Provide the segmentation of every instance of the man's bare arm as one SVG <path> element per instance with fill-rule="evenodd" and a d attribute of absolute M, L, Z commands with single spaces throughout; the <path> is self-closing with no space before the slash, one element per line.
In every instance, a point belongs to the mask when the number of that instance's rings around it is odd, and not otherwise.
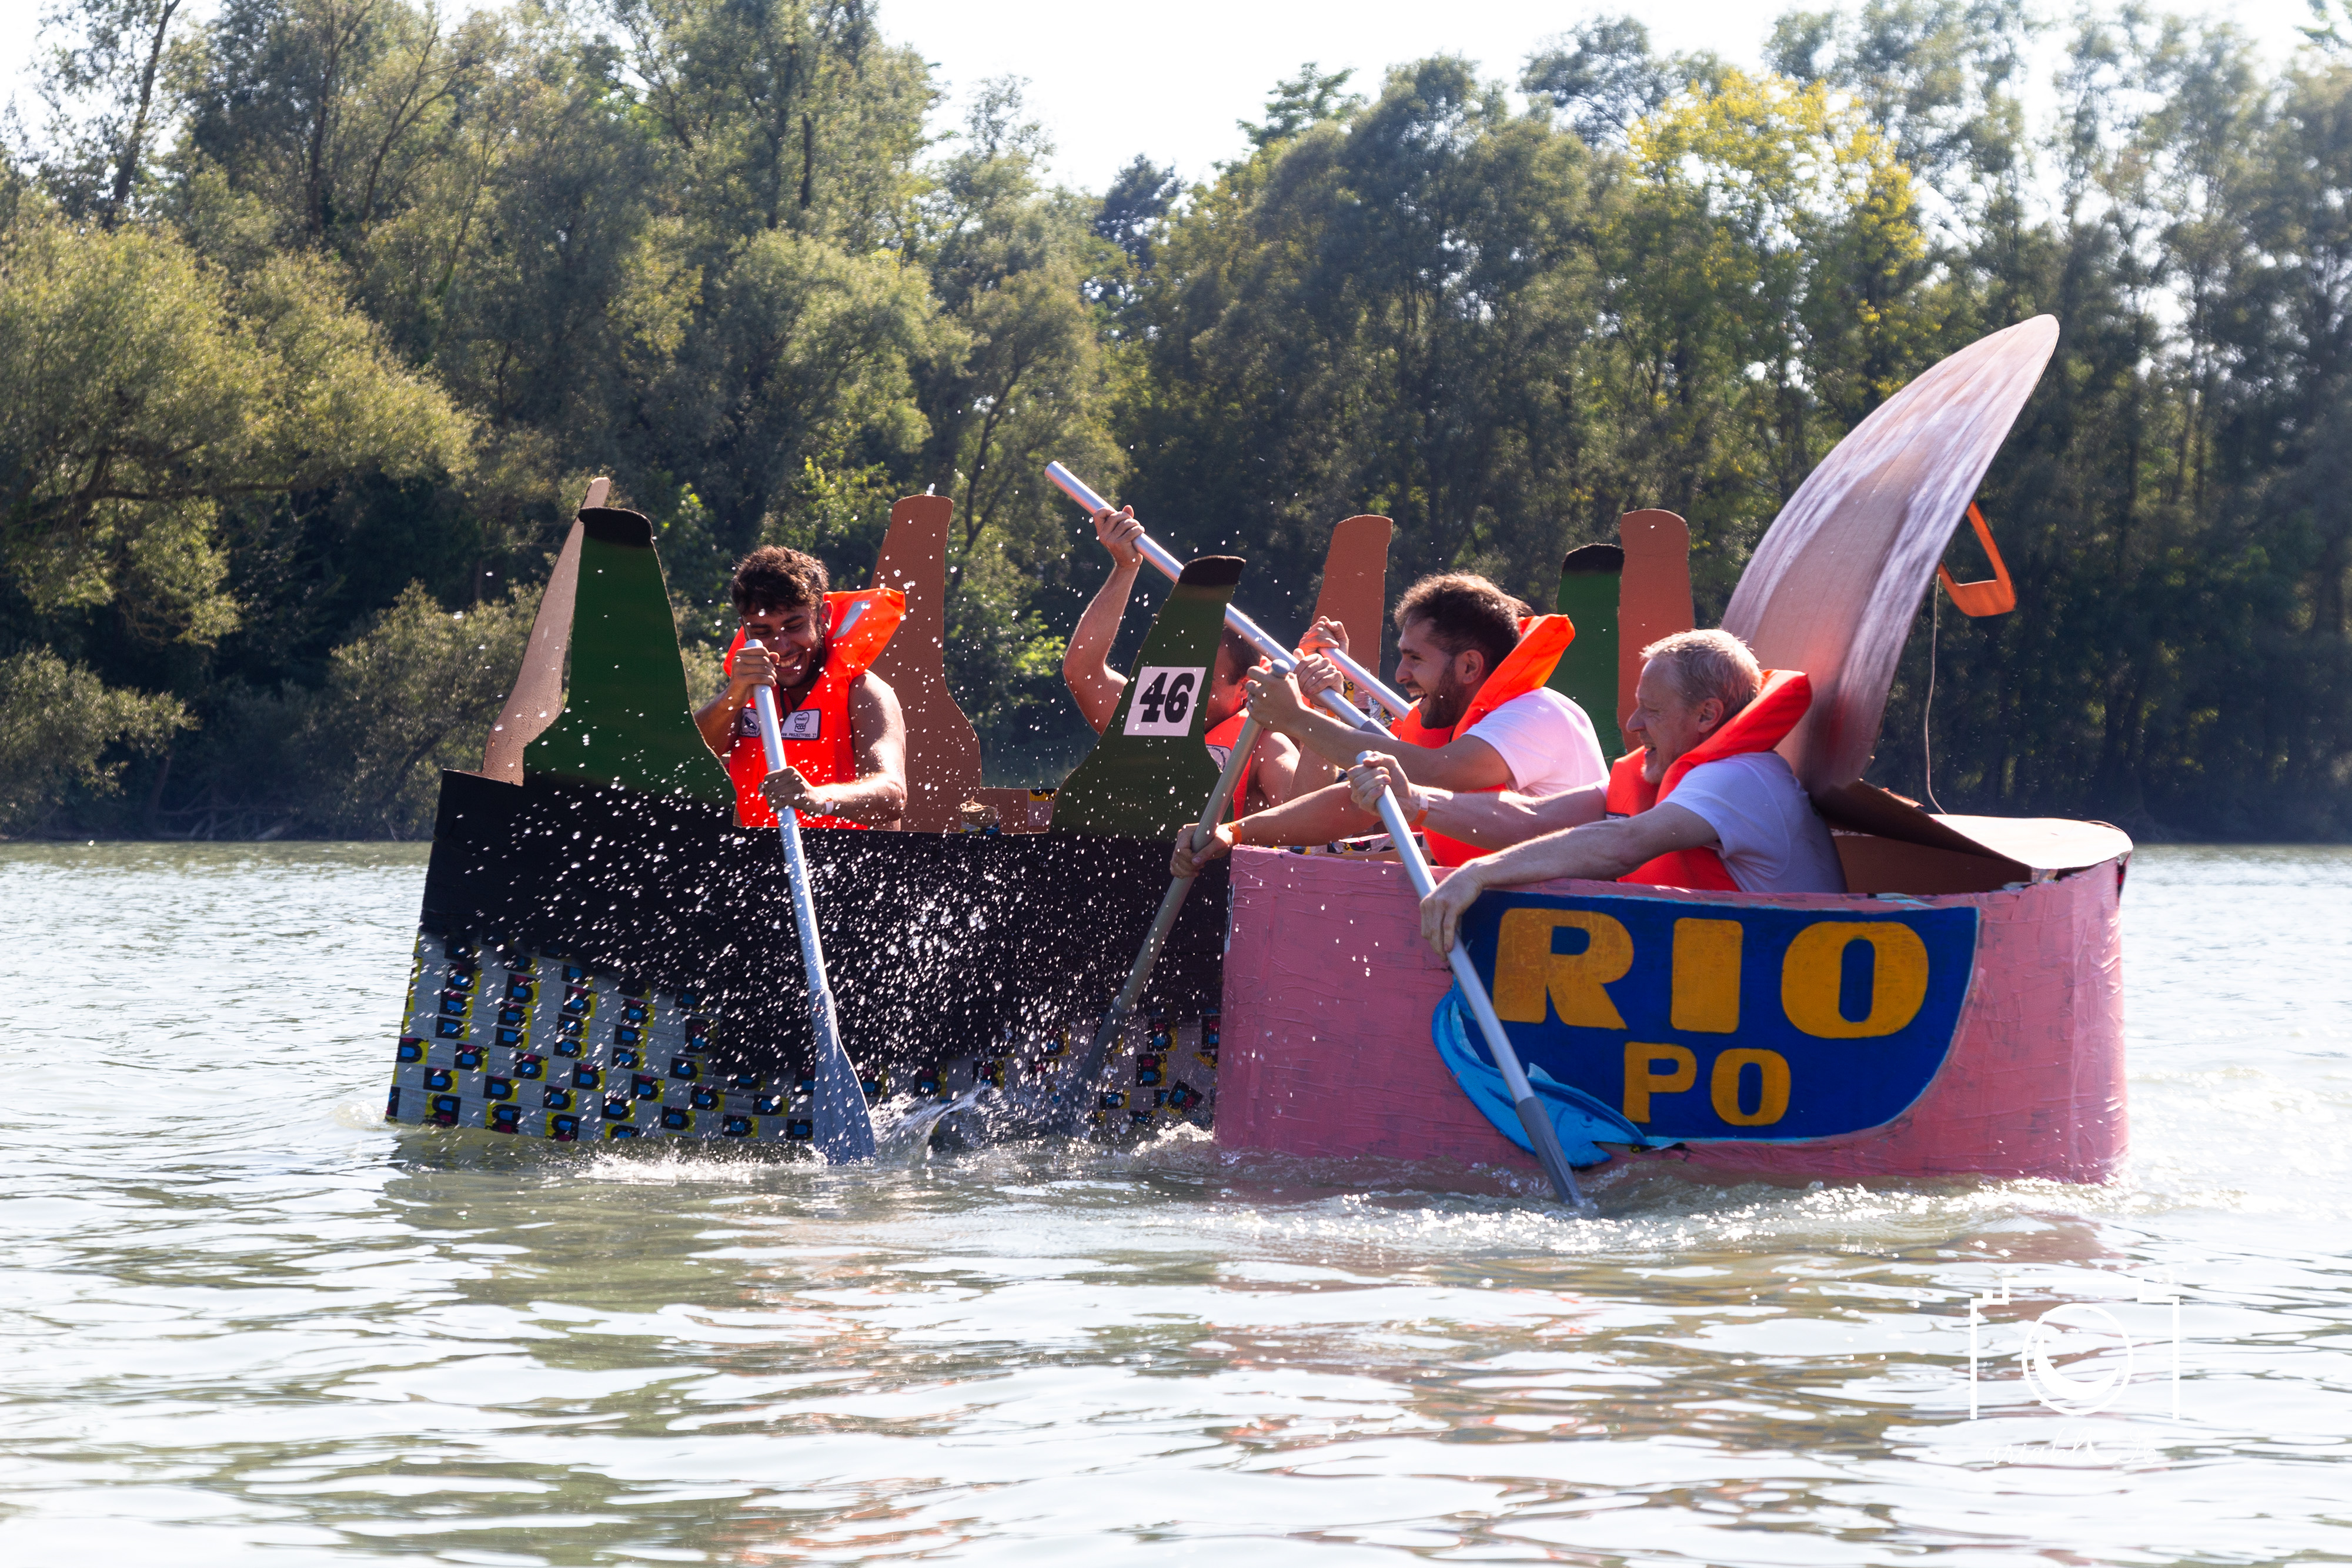
<path fill-rule="evenodd" d="M 1097 733 L 1102 733 L 1116 712 L 1126 679 L 1108 666 L 1108 658 L 1141 565 L 1140 550 L 1133 542 L 1143 531 L 1129 510 L 1119 514 L 1101 513 L 1094 518 L 1099 538 L 1113 556 L 1113 570 L 1085 609 L 1066 650 L 1063 670 L 1066 685 L 1083 716 Z"/>
<path fill-rule="evenodd" d="M 1422 793 L 1427 807 L 1425 827 L 1483 850 L 1499 850 L 1564 830 L 1599 822 L 1604 815 L 1606 786 L 1598 784 L 1546 797 L 1527 797 L 1511 791 L 1467 793 L 1433 789 Z"/>
<path fill-rule="evenodd" d="M 859 778 L 849 781 L 812 786 L 791 766 L 770 775 L 762 789 L 779 810 L 789 808 L 807 814 L 835 817 L 877 828 L 896 828 L 904 816 L 907 799 L 905 725 L 900 706 L 892 687 L 867 670 L 850 688 L 848 701 Z"/>
<path fill-rule="evenodd" d="M 1224 855 L 1235 842 L 1264 846 L 1314 844 L 1379 830 L 1379 819 L 1355 806 L 1346 784 L 1339 782 L 1276 807 L 1218 825 L 1210 842 L 1196 852 L 1190 848 L 1193 828 L 1188 826 L 1180 835 L 1171 868 L 1175 875 L 1191 875 L 1200 864 Z"/>
<path fill-rule="evenodd" d="M 1252 791 L 1270 808 L 1283 805 L 1300 793 L 1300 776 L 1303 759 L 1297 746 L 1286 737 L 1269 732 L 1261 735 L 1250 776 Z"/>
<path fill-rule="evenodd" d="M 1632 817 L 1600 821 L 1555 832 L 1469 862 L 1442 881 L 1422 905 L 1423 936 L 1441 955 L 1453 947 L 1462 913 L 1485 891 L 1562 878 L 1613 880 L 1659 856 L 1676 850 L 1710 846 L 1718 841 L 1714 829 L 1698 814 L 1668 801 Z"/>
<path fill-rule="evenodd" d="M 1295 678 L 1265 674 L 1250 677 L 1251 710 L 1267 728 L 1292 737 L 1301 747 L 1344 768 L 1369 746 L 1378 748 L 1395 745 L 1378 733 L 1351 726 L 1331 715 L 1309 708 Z M 1412 782 L 1450 789 L 1470 791 L 1510 787 L 1514 779 L 1500 753 L 1484 740 L 1465 736 L 1442 747 L 1397 747 L 1401 762 Z"/>
<path fill-rule="evenodd" d="M 1357 805 L 1369 811 L 1377 811 L 1381 793 L 1392 791 L 1402 803 L 1409 821 L 1485 850 L 1496 850 L 1560 830 L 1597 821 L 1605 814 L 1607 786 L 1598 784 L 1544 797 L 1530 797 L 1509 790 L 1465 794 L 1414 785 L 1404 772 L 1402 759 L 1394 753 L 1374 752 L 1370 760 L 1350 767 L 1346 775 Z"/>

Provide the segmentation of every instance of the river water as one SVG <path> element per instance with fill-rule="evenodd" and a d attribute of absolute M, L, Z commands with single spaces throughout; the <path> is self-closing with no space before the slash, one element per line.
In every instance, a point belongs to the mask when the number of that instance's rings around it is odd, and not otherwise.
<path fill-rule="evenodd" d="M 486 1134 L 387 1133 L 379 1115 L 425 866 L 415 846 L 110 846 L 0 848 L 0 958 L 18 1020 L 1 1041 L 0 1561 L 10 1564 L 877 1563 L 1352 1564 L 1411 1560 L 1727 1564 L 2352 1561 L 2352 853 L 2338 850 L 2147 849 L 2126 892 L 2134 1156 L 2119 1182 L 1722 1187 L 1664 1170 L 1598 1176 L 1599 1218 L 1571 1218 L 1499 1182 L 1464 1194 L 1409 1169 L 1233 1161 L 1198 1139 L 1122 1155 L 1029 1149 L 836 1173 L 759 1156 L 505 1144 Z M 2054 1311 L 2049 1380 L 2031 1384 L 2018 1353 L 2040 1314 Z"/>

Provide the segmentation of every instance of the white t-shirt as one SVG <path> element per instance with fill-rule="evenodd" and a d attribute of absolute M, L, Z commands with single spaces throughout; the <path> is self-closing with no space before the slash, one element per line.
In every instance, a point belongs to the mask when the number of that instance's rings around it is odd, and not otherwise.
<path fill-rule="evenodd" d="M 1466 733 L 1492 746 L 1511 771 L 1511 789 L 1524 796 L 1546 797 L 1606 781 L 1607 773 L 1594 728 L 1580 706 L 1557 691 L 1544 686 L 1501 704 Z"/>
<path fill-rule="evenodd" d="M 1740 890 L 1759 893 L 1843 894 L 1846 890 L 1842 866 L 1827 827 L 1813 808 L 1786 759 L 1774 751 L 1737 755 L 1691 768 L 1661 804 L 1683 807 L 1702 818 L 1717 832 L 1725 866 Z"/>

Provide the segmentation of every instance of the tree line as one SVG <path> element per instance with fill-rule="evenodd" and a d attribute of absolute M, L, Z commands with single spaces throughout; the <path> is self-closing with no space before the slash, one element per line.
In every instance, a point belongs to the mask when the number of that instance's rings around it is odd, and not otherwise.
<path fill-rule="evenodd" d="M 1548 604 L 1560 555 L 1643 506 L 1689 518 L 1701 622 L 1710 624 L 1777 509 L 1846 430 L 1936 359 L 2027 315 L 2056 315 L 2061 347 L 1980 497 L 2017 582 L 2021 611 L 1994 621 L 1921 617 L 1871 776 L 1957 810 L 2089 814 L 2179 836 L 2337 837 L 2352 828 L 2345 580 L 2352 541 L 2345 378 L 2352 357 L 2352 67 L 2328 18 L 2281 68 L 2231 26 L 2125 8 L 2050 20 L 2011 0 L 1888 0 L 1778 18 L 1759 67 L 1657 51 L 1631 18 L 1590 21 L 1494 81 L 1451 57 L 1399 65 L 1376 85 L 1304 67 L 1197 185 L 1139 156 L 1099 194 L 1054 184 L 1017 81 L 983 83 L 940 136 L 940 88 L 862 0 L 620 0 L 447 12 L 409 0 L 231 0 L 200 21 L 173 0 L 60 0 L 0 173 L 0 832 L 409 837 L 428 831 L 438 768 L 475 765 L 572 507 L 592 474 L 656 521 L 693 679 L 715 683 L 729 563 L 758 542 L 793 543 L 862 584 L 895 496 L 931 487 L 956 499 L 948 664 L 998 782 L 1051 781 L 1089 740 L 1059 685 L 1062 641 L 1105 566 L 1085 521 L 1041 477 L 1055 456 L 1138 507 L 1171 548 L 1246 555 L 1245 600 L 1277 626 L 1302 621 L 1332 520 L 1370 510 L 1398 522 L 1391 576 L 1475 569 Z M 1955 571 L 1984 575 L 1964 534 Z"/>

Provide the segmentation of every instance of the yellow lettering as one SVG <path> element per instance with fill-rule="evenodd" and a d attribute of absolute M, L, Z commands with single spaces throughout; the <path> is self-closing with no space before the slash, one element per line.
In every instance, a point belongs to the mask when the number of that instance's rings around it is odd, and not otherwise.
<path fill-rule="evenodd" d="M 1673 943 L 1671 1026 L 1678 1031 L 1730 1033 L 1738 1030 L 1742 928 L 1738 921 L 1685 918 L 1676 920 Z"/>
<path fill-rule="evenodd" d="M 1848 1039 L 1884 1036 L 1903 1029 L 1917 1015 L 1926 997 L 1929 967 L 1927 950 L 1916 933 L 1901 924 L 1823 921 L 1809 925 L 1790 944 L 1784 961 L 1781 989 L 1783 1009 L 1790 1021 L 1801 1031 L 1820 1038 Z M 1869 942 L 1874 951 L 1870 1012 L 1861 1020 L 1846 1019 L 1840 1007 L 1843 959 L 1846 947 L 1854 941 Z"/>
<path fill-rule="evenodd" d="M 1623 1111 L 1627 1120 L 1642 1124 L 1651 1121 L 1650 1098 L 1653 1093 L 1674 1093 L 1689 1090 L 1696 1080 L 1696 1054 L 1689 1048 L 1670 1044 L 1645 1044 L 1628 1041 L 1624 1048 L 1624 1081 Z M 1671 1070 L 1662 1075 L 1654 1071 L 1656 1062 L 1672 1062 Z"/>
<path fill-rule="evenodd" d="M 1740 1049 L 1723 1051 L 1716 1058 L 1711 1072 L 1710 1092 L 1713 1107 L 1719 1119 L 1729 1124 L 1742 1126 L 1769 1125 L 1780 1121 L 1787 1111 L 1791 1076 L 1787 1061 L 1780 1053 L 1766 1050 Z M 1759 1089 L 1755 1112 L 1744 1113 L 1739 1106 L 1741 1070 L 1751 1063 L 1759 1069 Z"/>
<path fill-rule="evenodd" d="M 1633 943 L 1622 924 L 1610 916 L 1584 912 L 1524 907 L 1507 910 L 1500 920 L 1494 995 L 1497 1014 L 1504 1020 L 1534 1023 L 1545 1021 L 1547 997 L 1564 1025 L 1622 1030 L 1627 1027 L 1603 987 L 1625 976 L 1633 961 Z M 1583 930 L 1589 937 L 1584 952 L 1563 955 L 1553 950 L 1554 932 L 1563 927 Z"/>

